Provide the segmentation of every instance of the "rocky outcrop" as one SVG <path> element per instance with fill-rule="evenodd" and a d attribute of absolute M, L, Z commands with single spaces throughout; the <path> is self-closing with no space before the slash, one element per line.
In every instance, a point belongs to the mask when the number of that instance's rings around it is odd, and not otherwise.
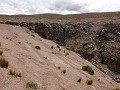
<path fill-rule="evenodd" d="M 88 23 L 82 23 L 74 24 L 68 23 L 64 24 L 52 23 L 41 23 L 25 22 L 17 22 L 5 21 L 7 22 L 3 22 L 1 23 L 12 25 L 20 26 L 28 28 L 30 30 L 32 30 L 39 34 L 41 37 L 47 39 L 55 41 L 60 44 L 64 44 L 65 40 L 77 37 L 81 37 L 85 35 L 86 34 L 91 31 L 92 24 Z"/>
<path fill-rule="evenodd" d="M 120 73 L 120 24 L 115 24 L 109 23 L 111 24 L 107 23 L 109 24 L 105 24 L 101 31 L 97 32 L 96 35 L 95 39 L 97 48 L 98 49 L 97 52 L 98 55 L 97 55 L 99 59 L 101 62 L 101 63 L 108 64 L 106 65 L 114 71 Z"/>

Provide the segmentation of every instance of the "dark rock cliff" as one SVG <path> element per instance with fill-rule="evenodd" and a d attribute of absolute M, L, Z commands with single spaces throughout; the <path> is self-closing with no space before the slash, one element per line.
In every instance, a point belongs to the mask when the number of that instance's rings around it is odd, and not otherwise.
<path fill-rule="evenodd" d="M 35 31 L 37 33 L 43 38 L 55 41 L 63 45 L 65 41 L 65 40 L 70 39 L 74 37 L 74 38 L 77 37 L 81 37 L 90 32 L 91 30 L 92 24 L 88 23 L 82 23 L 74 24 L 68 23 L 64 24 L 52 23 L 40 23 L 24 22 L 14 22 L 8 21 L 6 22 L 1 22 L 4 24 L 14 25 L 24 27 L 28 28 L 27 29 Z"/>

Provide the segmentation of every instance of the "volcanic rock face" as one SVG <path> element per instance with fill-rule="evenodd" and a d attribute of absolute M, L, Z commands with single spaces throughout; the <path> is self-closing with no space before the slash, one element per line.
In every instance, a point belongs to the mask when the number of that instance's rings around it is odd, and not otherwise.
<path fill-rule="evenodd" d="M 105 24 L 103 29 L 100 31 L 96 33 L 96 38 L 95 36 L 96 43 L 97 49 L 98 47 L 97 54 L 99 55 L 97 55 L 99 59 L 101 62 L 102 63 L 107 64 L 108 67 L 117 72 L 120 73 L 120 59 L 119 61 L 120 57 L 120 25 L 118 24 Z"/>
<path fill-rule="evenodd" d="M 64 24 L 52 23 L 34 23 L 30 22 L 32 23 L 26 22 L 14 22 L 8 21 L 6 22 L 2 22 L 2 23 L 11 25 L 15 25 L 25 27 L 36 32 L 37 33 L 43 38 L 52 40 L 57 42 L 61 44 L 64 44 L 65 40 L 77 37 L 81 37 L 85 35 L 86 34 L 91 31 L 92 24 L 88 23 L 82 23 L 74 24 L 68 23 Z"/>
<path fill-rule="evenodd" d="M 20 26 L 25 27 L 36 32 L 37 33 L 43 38 L 55 41 L 56 42 L 61 45 L 63 45 L 70 48 L 72 50 L 80 54 L 81 54 L 81 56 L 87 60 L 92 61 L 90 60 L 97 59 L 96 62 L 99 62 L 105 64 L 112 70 L 116 72 L 120 73 L 120 59 L 119 61 L 120 55 L 120 25 L 118 24 L 108 23 L 102 24 L 102 28 L 100 28 L 100 30 L 95 31 L 91 30 L 94 28 L 94 24 L 86 22 L 74 24 L 70 23 L 61 24 L 57 23 L 40 23 L 18 22 L 14 22 L 6 21 L 8 22 L 3 22 L 1 23 L 7 24 Z"/>

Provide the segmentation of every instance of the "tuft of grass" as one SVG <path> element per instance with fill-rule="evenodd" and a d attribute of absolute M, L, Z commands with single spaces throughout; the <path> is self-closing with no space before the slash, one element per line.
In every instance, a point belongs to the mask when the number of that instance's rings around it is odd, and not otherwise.
<path fill-rule="evenodd" d="M 66 58 L 69 54 L 68 51 L 65 55 Z"/>
<path fill-rule="evenodd" d="M 117 89 L 113 89 L 116 90 L 120 90 L 119 88 L 115 88 Z"/>
<path fill-rule="evenodd" d="M 57 44 L 57 48 L 60 48 L 59 44 L 58 46 Z"/>
<path fill-rule="evenodd" d="M 62 88 L 62 90 L 66 90 L 68 89 Z"/>
<path fill-rule="evenodd" d="M 26 88 L 36 89 L 34 90 L 39 89 L 39 85 L 38 87 L 37 83 L 31 82 L 27 82 L 26 84 Z"/>
<path fill-rule="evenodd" d="M 61 67 L 58 67 L 59 70 Z"/>
<path fill-rule="evenodd" d="M 8 64 L 9 66 L 8 62 L 9 61 L 7 61 L 3 58 L 1 58 L 0 61 L 0 67 L 3 68 L 8 68 Z"/>
<path fill-rule="evenodd" d="M 35 37 L 35 35 L 31 34 L 32 37 Z"/>
<path fill-rule="evenodd" d="M 65 74 L 66 72 L 66 70 L 62 70 L 61 74 L 62 73 Z"/>
<path fill-rule="evenodd" d="M 60 47 L 59 50 L 60 51 L 61 51 Z"/>
<path fill-rule="evenodd" d="M 21 77 L 21 73 L 18 73 L 10 69 L 9 72 L 8 76 L 9 75 L 16 76 L 17 77 Z"/>
<path fill-rule="evenodd" d="M 56 54 L 56 52 L 52 52 L 52 54 Z"/>
<path fill-rule="evenodd" d="M 52 47 L 51 45 L 51 49 L 54 49 L 53 45 Z"/>
<path fill-rule="evenodd" d="M 45 59 L 47 59 L 47 57 L 42 57 Z"/>
<path fill-rule="evenodd" d="M 87 85 L 92 85 L 93 84 L 93 80 L 88 80 L 86 81 Z"/>
<path fill-rule="evenodd" d="M 36 49 L 40 50 L 40 46 L 35 46 Z"/>
<path fill-rule="evenodd" d="M 5 37 L 5 39 L 8 39 L 8 37 Z"/>
<path fill-rule="evenodd" d="M 76 81 L 79 83 L 81 82 L 82 78 L 80 78 Z"/>
<path fill-rule="evenodd" d="M 95 74 L 91 67 L 87 65 L 85 66 L 84 67 L 83 65 L 82 70 L 88 72 L 88 74 L 93 75 Z"/>
<path fill-rule="evenodd" d="M 21 42 L 17 42 L 20 44 L 21 44 Z"/>
<path fill-rule="evenodd" d="M 21 77 L 21 73 L 16 73 L 15 77 L 16 76 L 17 77 Z"/>
<path fill-rule="evenodd" d="M 4 54 L 2 53 L 4 52 L 0 51 L 0 55 Z"/>
<path fill-rule="evenodd" d="M 68 51 L 66 54 L 67 55 L 69 55 Z"/>
<path fill-rule="evenodd" d="M 12 71 L 10 68 L 8 76 L 9 75 L 14 75 L 15 77 L 15 71 Z"/>

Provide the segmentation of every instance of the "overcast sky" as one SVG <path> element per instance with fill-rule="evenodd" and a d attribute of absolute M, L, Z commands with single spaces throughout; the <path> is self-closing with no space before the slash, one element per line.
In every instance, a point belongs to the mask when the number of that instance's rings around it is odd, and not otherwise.
<path fill-rule="evenodd" d="M 33 14 L 50 13 L 67 14 L 77 14 L 82 13 L 99 12 L 107 12 L 116 11 L 120 11 L 120 0 L 0 0 L 0 14 L 12 14 L 10 15 L 17 14 Z"/>

